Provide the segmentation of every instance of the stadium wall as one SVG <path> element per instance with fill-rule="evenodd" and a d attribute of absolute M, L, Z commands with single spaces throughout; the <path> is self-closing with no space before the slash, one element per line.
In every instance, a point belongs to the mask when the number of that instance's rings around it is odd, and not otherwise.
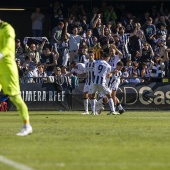
<path fill-rule="evenodd" d="M 78 88 L 72 91 L 65 89 L 60 93 L 57 92 L 53 84 L 46 83 L 42 84 L 21 84 L 21 93 L 22 97 L 28 106 L 29 110 L 36 111 L 42 111 L 46 110 L 55 111 L 79 110 L 83 110 L 83 99 L 82 94 L 84 84 L 80 84 Z M 126 110 L 166 110 L 170 109 L 170 93 L 169 86 L 170 88 L 170 83 L 146 83 L 144 84 L 121 84 L 117 93 L 117 95 Z M 9 110 L 16 110 L 13 104 L 9 103 Z M 109 110 L 109 106 L 107 105 L 105 110 Z M 90 104 L 89 107 L 90 110 Z"/>

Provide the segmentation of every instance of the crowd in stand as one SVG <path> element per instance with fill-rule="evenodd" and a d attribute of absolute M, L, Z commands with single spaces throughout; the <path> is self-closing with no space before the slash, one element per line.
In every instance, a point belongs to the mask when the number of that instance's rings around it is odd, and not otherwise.
<path fill-rule="evenodd" d="M 104 1 L 100 7 L 93 7 L 91 13 L 87 12 L 82 5 L 77 5 L 75 4 L 66 10 L 62 4 L 58 2 L 54 4 L 52 20 L 54 26 L 51 30 L 51 34 L 48 40 L 42 37 L 42 21 L 44 17 L 39 8 L 31 17 L 33 24 L 33 37 L 30 37 L 22 42 L 18 38 L 16 41 L 16 61 L 19 69 L 20 81 L 28 83 L 38 83 L 47 82 L 49 76 L 66 77 L 72 78 L 85 76 L 81 70 L 81 65 L 86 63 L 89 58 L 89 53 L 93 53 L 95 61 L 102 58 L 102 52 L 108 53 L 111 57 L 109 62 L 112 67 L 116 67 L 116 62 L 122 61 L 124 64 L 122 81 L 135 83 L 151 81 L 154 82 L 161 82 L 163 77 L 169 77 L 170 72 L 169 53 L 170 37 L 168 34 L 170 26 L 170 12 L 162 2 L 159 7 L 153 5 L 150 11 L 145 11 L 142 17 L 134 16 L 131 11 L 127 11 L 125 5 L 108 4 Z M 72 83 L 68 80 L 69 83 Z"/>

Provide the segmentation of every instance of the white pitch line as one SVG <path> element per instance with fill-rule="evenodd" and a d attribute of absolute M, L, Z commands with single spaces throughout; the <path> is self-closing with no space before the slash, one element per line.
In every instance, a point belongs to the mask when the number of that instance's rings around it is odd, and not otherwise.
<path fill-rule="evenodd" d="M 4 157 L 5 156 L 0 155 L 0 162 L 1 162 L 14 168 L 18 170 L 33 170 L 33 169 L 25 165 L 11 160 Z"/>

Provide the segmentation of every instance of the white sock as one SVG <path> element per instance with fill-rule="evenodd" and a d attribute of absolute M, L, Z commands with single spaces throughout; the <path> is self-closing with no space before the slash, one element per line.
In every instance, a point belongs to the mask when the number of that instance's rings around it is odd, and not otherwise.
<path fill-rule="evenodd" d="M 91 108 L 92 112 L 95 112 L 95 102 L 96 104 L 95 99 L 91 99 Z"/>
<path fill-rule="evenodd" d="M 88 99 L 84 99 L 84 106 L 85 112 L 88 112 Z"/>
<path fill-rule="evenodd" d="M 112 98 L 109 98 L 108 101 L 110 108 L 112 112 L 116 112 L 115 111 L 114 103 Z"/>
<path fill-rule="evenodd" d="M 26 123 L 28 124 L 24 124 L 24 128 L 29 128 L 31 126 L 30 123 Z"/>
<path fill-rule="evenodd" d="M 121 104 L 119 102 L 118 106 L 118 109 L 121 110 L 123 110 L 123 108 Z"/>

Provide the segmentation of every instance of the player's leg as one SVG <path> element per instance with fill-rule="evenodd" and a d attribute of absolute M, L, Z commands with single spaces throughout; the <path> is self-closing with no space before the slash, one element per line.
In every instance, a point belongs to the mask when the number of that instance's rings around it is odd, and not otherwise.
<path fill-rule="evenodd" d="M 120 114 L 124 113 L 125 111 L 122 106 L 120 101 L 119 100 L 116 95 L 117 93 L 118 88 L 118 84 L 115 86 L 113 86 L 112 91 L 112 97 L 115 104 L 118 108 Z"/>
<path fill-rule="evenodd" d="M 114 103 L 112 97 L 111 98 L 111 93 L 110 89 L 106 86 L 102 86 L 104 85 L 100 86 L 101 88 L 101 92 L 107 96 L 109 105 L 110 107 L 110 111 L 111 109 L 110 114 L 117 114 L 115 111 Z"/>
<path fill-rule="evenodd" d="M 96 93 L 98 89 L 98 85 L 97 84 L 93 84 L 92 89 L 92 93 L 90 99 L 91 97 L 91 105 L 92 115 L 96 115 Z"/>
<path fill-rule="evenodd" d="M 84 112 L 81 114 L 89 114 L 88 109 L 88 102 L 89 104 L 88 99 L 88 91 L 85 91 L 83 94 L 84 108 Z"/>
<path fill-rule="evenodd" d="M 104 109 L 104 105 L 108 103 L 108 99 L 107 98 L 105 94 L 104 96 L 101 92 L 99 95 L 99 98 L 96 102 L 96 111 L 98 114 L 102 114 L 101 113 Z"/>
<path fill-rule="evenodd" d="M 116 105 L 118 108 L 120 114 L 123 114 L 125 111 L 121 104 L 120 100 L 116 97 Z"/>
<path fill-rule="evenodd" d="M 108 103 L 108 98 L 104 95 L 103 94 L 101 98 L 100 96 L 100 98 L 96 103 L 96 111 L 98 114 L 102 114 L 100 113 L 104 110 L 104 106 Z"/>
<path fill-rule="evenodd" d="M 25 103 L 21 97 L 20 92 L 19 82 L 18 75 L 17 73 L 11 71 L 11 72 L 7 73 L 9 74 L 1 75 L 0 85 L 1 83 L 3 91 L 3 92 L 9 96 L 11 101 L 16 107 L 22 119 L 23 123 L 23 127 L 21 131 L 22 132 L 17 133 L 17 135 L 24 136 L 28 135 L 28 134 L 32 133 L 32 128 L 30 124 L 29 119 L 28 109 Z"/>
<path fill-rule="evenodd" d="M 18 136 L 24 136 L 29 134 L 32 133 L 32 128 L 30 124 L 29 119 L 28 109 L 20 94 L 18 94 L 14 96 L 10 96 L 10 98 L 11 102 L 15 105 L 19 114 L 20 115 L 23 122 L 23 127 L 21 131 L 22 132 L 17 133 Z"/>

